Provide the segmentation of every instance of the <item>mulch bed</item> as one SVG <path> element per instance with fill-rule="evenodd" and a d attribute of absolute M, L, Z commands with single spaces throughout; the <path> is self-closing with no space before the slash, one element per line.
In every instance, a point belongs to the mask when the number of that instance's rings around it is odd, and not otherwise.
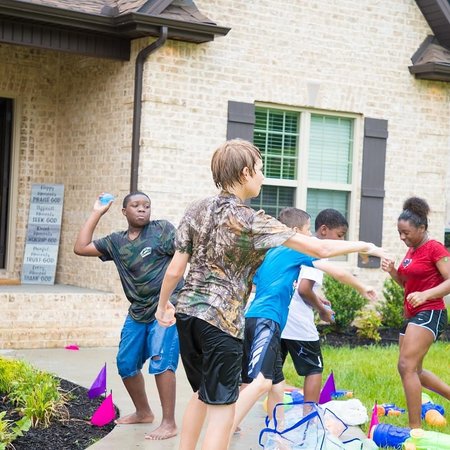
<path fill-rule="evenodd" d="M 389 328 L 381 328 L 379 331 L 381 337 L 381 341 L 377 342 L 376 341 L 358 336 L 356 327 L 351 327 L 344 332 L 329 331 L 328 327 L 319 325 L 318 328 L 320 335 L 320 341 L 322 345 L 329 345 L 335 347 L 348 346 L 352 348 L 361 346 L 376 345 L 386 346 L 389 345 L 394 345 L 398 344 L 399 329 Z M 448 325 L 446 329 L 439 339 L 441 341 L 450 341 L 450 328 Z"/>
<path fill-rule="evenodd" d="M 87 389 L 63 379 L 60 379 L 61 389 L 66 392 L 70 392 L 71 398 L 67 405 L 69 416 L 68 420 L 52 422 L 50 426 L 46 428 L 32 428 L 23 436 L 13 442 L 15 450 L 46 450 L 50 449 L 67 450 L 80 450 L 85 449 L 108 434 L 115 426 L 114 421 L 102 427 L 98 427 L 91 425 L 90 420 L 93 414 L 103 401 L 103 397 L 90 400 L 87 395 Z M 10 404 L 4 396 L 0 394 L 0 411 L 8 411 L 6 419 L 17 421 L 20 418 L 16 413 L 12 412 L 14 407 Z M 119 417 L 119 412 L 116 407 L 116 416 Z"/>

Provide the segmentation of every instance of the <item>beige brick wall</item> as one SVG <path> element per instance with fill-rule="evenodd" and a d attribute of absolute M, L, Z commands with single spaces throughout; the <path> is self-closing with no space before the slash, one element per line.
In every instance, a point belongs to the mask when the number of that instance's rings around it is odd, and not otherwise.
<path fill-rule="evenodd" d="M 449 84 L 417 80 L 407 72 L 410 58 L 430 31 L 415 2 L 410 0 L 383 3 L 382 7 L 369 0 L 260 2 L 257 8 L 248 1 L 196 0 L 197 7 L 221 25 L 232 27 L 229 34 L 212 42 L 199 45 L 170 41 L 149 57 L 145 66 L 139 187 L 153 197 L 153 218 L 167 218 L 177 224 L 189 202 L 215 192 L 208 167 L 212 151 L 226 138 L 227 100 L 270 103 L 274 105 L 353 113 L 363 117 L 383 118 L 389 121 L 383 243 L 398 259 L 406 250 L 397 237 L 396 220 L 406 196 L 415 194 L 428 198 L 432 208 L 430 231 L 438 240 L 443 238 L 445 194 L 448 190 L 449 140 Z M 112 291 L 126 304 L 113 264 L 75 256 L 71 250 L 77 231 L 89 213 L 95 196 L 104 189 L 122 198 L 129 190 L 134 63 L 137 52 L 153 40 L 133 41 L 131 62 L 118 62 L 5 45 L 0 45 L 0 95 L 17 98 L 19 133 L 15 136 L 18 155 L 18 196 L 15 237 L 15 262 L 8 272 L 0 272 L 0 277 L 18 276 L 21 269 L 31 184 L 36 182 L 63 183 L 66 187 L 57 282 Z M 118 200 L 98 227 L 96 237 L 126 226 Z M 379 270 L 357 270 L 364 279 L 379 287 L 385 277 Z M 362 146 L 361 138 L 355 145 L 360 170 Z M 350 231 L 353 238 L 357 238 L 359 222 L 355 220 Z M 358 210 L 359 188 L 355 200 Z"/>
<path fill-rule="evenodd" d="M 54 292 L 50 289 L 38 292 L 13 290 L 9 293 L 0 293 L 0 349 L 11 348 L 42 348 L 63 347 L 67 345 L 75 344 L 80 347 L 105 346 L 114 346 L 118 344 L 121 326 L 126 314 L 121 299 L 113 293 L 90 292 Z"/>

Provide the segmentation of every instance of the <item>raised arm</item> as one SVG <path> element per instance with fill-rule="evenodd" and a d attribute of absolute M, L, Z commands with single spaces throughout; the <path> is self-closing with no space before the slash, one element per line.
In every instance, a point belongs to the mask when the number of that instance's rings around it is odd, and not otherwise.
<path fill-rule="evenodd" d="M 170 326 L 175 323 L 175 319 L 174 315 L 175 311 L 174 306 L 168 301 L 173 291 L 183 276 L 185 272 L 190 256 L 188 253 L 181 253 L 176 251 L 167 269 L 162 283 L 157 310 L 155 314 L 155 317 L 161 326 Z"/>
<path fill-rule="evenodd" d="M 348 271 L 328 261 L 317 260 L 313 262 L 314 267 L 319 269 L 331 276 L 335 279 L 356 289 L 361 295 L 369 300 L 375 300 L 377 296 L 375 291 L 370 287 L 364 284 Z"/>
<path fill-rule="evenodd" d="M 112 203 L 112 199 L 107 205 L 103 205 L 98 198 L 94 204 L 93 209 L 89 217 L 83 225 L 80 230 L 74 245 L 74 253 L 81 256 L 101 256 L 101 254 L 92 242 L 93 233 L 100 219 L 109 209 Z"/>
<path fill-rule="evenodd" d="M 362 241 L 351 241 L 322 239 L 318 239 L 297 233 L 282 245 L 284 245 L 297 251 L 319 258 L 327 258 L 355 252 L 380 257 L 385 257 L 385 251 L 380 247 L 375 246 L 374 244 Z"/>

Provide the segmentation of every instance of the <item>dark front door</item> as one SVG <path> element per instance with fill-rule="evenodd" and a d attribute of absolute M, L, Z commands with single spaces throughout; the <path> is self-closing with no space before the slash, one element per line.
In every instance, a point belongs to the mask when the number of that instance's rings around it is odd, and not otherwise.
<path fill-rule="evenodd" d="M 13 107 L 13 103 L 12 99 L 0 98 L 0 269 L 5 268 L 8 221 L 8 209 L 11 170 L 11 157 L 12 153 L 11 144 Z"/>

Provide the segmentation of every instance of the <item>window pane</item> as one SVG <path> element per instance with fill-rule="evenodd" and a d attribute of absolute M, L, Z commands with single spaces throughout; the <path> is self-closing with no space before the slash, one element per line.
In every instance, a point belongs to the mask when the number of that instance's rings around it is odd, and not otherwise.
<path fill-rule="evenodd" d="M 311 117 L 311 123 L 309 153 L 308 162 L 308 180 L 313 181 L 322 181 L 344 183 L 346 184 L 351 183 L 352 159 L 353 137 L 353 119 L 319 115 L 313 114 Z"/>
<path fill-rule="evenodd" d="M 290 207 L 295 206 L 295 188 L 263 185 L 259 196 L 255 198 L 251 199 L 250 205 L 256 210 L 263 209 L 268 214 L 274 217 L 278 216 L 280 210 L 286 207 Z"/>
<path fill-rule="evenodd" d="M 324 209 L 331 208 L 338 210 L 345 216 L 348 222 L 348 208 L 349 192 L 324 190 L 318 189 L 308 189 L 307 194 L 307 211 L 311 216 L 311 220 L 312 228 L 314 228 L 314 222 L 318 213 Z"/>
<path fill-rule="evenodd" d="M 294 112 L 261 108 L 256 108 L 255 114 L 256 118 L 254 133 L 254 144 L 261 150 L 264 166 L 264 175 L 269 178 L 294 180 L 297 174 L 299 123 L 299 113 Z"/>

